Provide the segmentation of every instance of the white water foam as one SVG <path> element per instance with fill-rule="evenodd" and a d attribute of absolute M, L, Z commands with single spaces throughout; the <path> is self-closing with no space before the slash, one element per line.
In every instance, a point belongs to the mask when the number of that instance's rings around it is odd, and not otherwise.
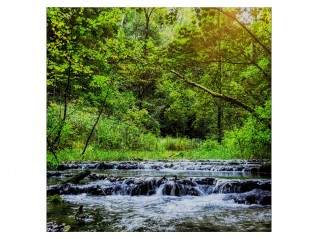
<path fill-rule="evenodd" d="M 241 204 L 237 204 L 232 201 L 223 201 L 224 194 L 212 194 L 207 196 L 195 197 L 188 196 L 182 197 L 156 195 L 152 196 L 108 196 L 104 197 L 98 196 L 92 197 L 85 194 L 79 195 L 67 195 L 63 196 L 66 201 L 77 204 L 92 205 L 89 207 L 97 207 L 104 212 L 104 221 L 112 221 L 114 228 L 125 231 L 147 230 L 154 231 L 174 231 L 176 226 L 183 221 L 197 223 L 201 222 L 208 223 L 207 220 L 212 220 L 219 223 L 226 223 L 229 225 L 234 225 L 241 221 L 253 220 L 259 222 L 268 221 L 270 217 L 270 209 L 262 209 L 264 214 L 259 214 L 251 209 L 254 206 Z"/>

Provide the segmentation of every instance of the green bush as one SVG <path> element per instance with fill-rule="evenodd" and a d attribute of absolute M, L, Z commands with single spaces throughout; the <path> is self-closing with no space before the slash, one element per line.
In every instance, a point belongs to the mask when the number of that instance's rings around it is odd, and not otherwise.
<path fill-rule="evenodd" d="M 178 151 L 189 150 L 197 148 L 199 145 L 198 140 L 196 139 L 189 139 L 185 137 L 171 138 L 173 137 L 168 137 L 161 139 L 160 143 L 161 147 L 161 149 L 171 151 Z"/>
<path fill-rule="evenodd" d="M 263 125 L 257 122 L 255 118 L 250 117 L 246 121 L 242 128 L 235 128 L 234 130 L 225 132 L 224 145 L 233 151 L 238 157 L 243 158 L 264 158 L 271 159 L 271 131 Z"/>
<path fill-rule="evenodd" d="M 60 162 L 60 161 L 56 159 L 52 153 L 48 151 L 47 154 L 47 168 L 50 170 L 54 170 Z"/>
<path fill-rule="evenodd" d="M 213 150 L 217 148 L 218 146 L 219 148 L 219 144 L 216 140 L 208 139 L 204 141 L 200 147 L 200 149 L 207 150 Z"/>

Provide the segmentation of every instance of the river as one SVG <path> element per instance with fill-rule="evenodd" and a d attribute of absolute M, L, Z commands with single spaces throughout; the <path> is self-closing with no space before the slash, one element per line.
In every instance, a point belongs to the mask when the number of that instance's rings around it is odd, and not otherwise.
<path fill-rule="evenodd" d="M 48 172 L 48 195 L 60 194 L 65 202 L 59 204 L 47 203 L 47 231 L 56 231 L 65 230 L 67 225 L 69 231 L 142 231 L 153 232 L 170 231 L 183 232 L 187 231 L 196 232 L 212 232 L 233 231 L 237 232 L 258 231 L 271 231 L 271 174 L 259 169 L 267 162 L 255 160 L 251 161 L 237 160 L 223 161 L 219 160 L 193 161 L 179 160 L 181 161 L 155 161 L 102 163 L 98 162 L 88 163 L 72 163 L 60 165 L 58 171 Z M 60 182 L 85 169 L 90 169 L 90 175 L 77 184 L 69 184 L 61 186 Z M 79 220 L 74 217 L 82 204 L 84 218 Z"/>

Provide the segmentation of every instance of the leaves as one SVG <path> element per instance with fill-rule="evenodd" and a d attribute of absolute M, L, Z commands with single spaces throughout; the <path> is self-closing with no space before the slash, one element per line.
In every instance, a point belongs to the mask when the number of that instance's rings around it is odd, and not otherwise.
<path fill-rule="evenodd" d="M 64 228 L 64 232 L 68 232 L 71 228 L 71 226 L 70 225 L 66 225 Z"/>
<path fill-rule="evenodd" d="M 240 152 L 247 157 L 263 144 L 267 151 L 270 138 L 270 133 L 261 122 L 256 121 L 254 117 L 270 120 L 271 106 L 271 58 L 261 45 L 256 42 L 251 35 L 258 39 L 266 48 L 271 49 L 271 8 L 52 8 L 47 10 L 47 72 L 48 118 L 47 131 L 50 139 L 56 139 L 60 130 L 62 134 L 56 150 L 75 147 L 80 148 L 86 135 L 91 128 L 101 107 L 105 103 L 101 118 L 91 139 L 92 147 L 102 147 L 109 148 L 124 147 L 128 148 L 141 147 L 142 138 L 152 138 L 148 134 L 179 136 L 216 139 L 226 141 L 236 145 L 245 140 L 250 144 L 258 145 L 253 152 Z M 221 95 L 225 95 L 252 107 L 257 114 L 252 116 L 244 110 L 220 98 L 214 98 L 201 91 L 178 80 L 171 70 L 177 71 L 193 82 Z M 125 139 L 124 143 L 119 142 L 121 137 Z M 66 110 L 66 120 L 62 119 Z"/>

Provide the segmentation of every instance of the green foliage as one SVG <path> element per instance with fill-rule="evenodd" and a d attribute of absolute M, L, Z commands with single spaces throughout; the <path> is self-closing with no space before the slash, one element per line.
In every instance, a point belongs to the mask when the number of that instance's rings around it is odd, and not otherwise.
<path fill-rule="evenodd" d="M 64 232 L 68 232 L 71 228 L 71 226 L 70 225 L 66 225 L 63 230 Z"/>
<path fill-rule="evenodd" d="M 58 159 L 56 159 L 52 153 L 48 151 L 47 154 L 47 169 L 49 170 L 53 170 L 62 162 Z"/>
<path fill-rule="evenodd" d="M 204 150 L 211 151 L 219 147 L 220 146 L 218 142 L 216 140 L 210 139 L 206 139 L 208 140 L 205 140 L 203 144 L 202 144 L 200 148 Z"/>
<path fill-rule="evenodd" d="M 243 127 L 233 129 L 235 130 L 225 132 L 225 136 L 224 143 L 229 148 L 233 149 L 239 157 L 248 158 L 271 158 L 271 130 L 260 123 L 253 117 L 249 117 L 244 123 Z M 264 108 L 258 108 L 258 113 L 264 118 L 269 118 L 271 114 L 271 106 L 270 101 L 267 101 Z"/>
<path fill-rule="evenodd" d="M 64 200 L 60 195 L 56 194 L 54 195 L 48 196 L 47 199 L 50 203 L 57 204 L 63 203 L 64 201 Z"/>
<path fill-rule="evenodd" d="M 173 151 L 180 151 L 196 149 L 200 144 L 200 140 L 196 139 L 190 139 L 183 137 L 182 138 L 178 137 L 176 138 L 166 137 L 160 141 L 161 148 L 164 150 Z"/>
<path fill-rule="evenodd" d="M 222 11 L 214 8 L 47 8 L 47 137 L 48 147 L 47 160 L 49 168 L 54 168 L 60 161 L 83 159 L 81 153 L 88 142 L 84 159 L 112 158 L 121 159 L 144 158 L 140 152 L 148 156 L 167 158 L 229 158 L 233 157 L 246 158 L 269 158 L 271 154 L 271 131 L 261 120 L 271 121 L 271 56 L 254 38 L 270 49 L 271 43 L 271 8 L 222 8 Z M 215 98 L 181 81 L 170 70 L 177 71 L 188 79 L 213 91 L 238 100 L 251 107 L 256 112 L 252 114 L 228 101 Z M 235 16 L 251 32 L 249 33 L 226 13 Z"/>

